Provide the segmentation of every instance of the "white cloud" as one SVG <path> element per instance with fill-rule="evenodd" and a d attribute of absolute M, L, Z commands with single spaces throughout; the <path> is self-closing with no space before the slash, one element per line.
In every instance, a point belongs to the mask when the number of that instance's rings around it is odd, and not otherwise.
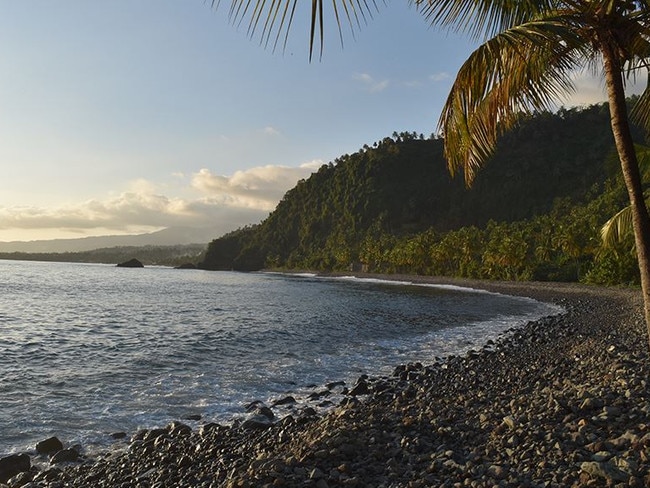
<path fill-rule="evenodd" d="M 272 210 L 285 193 L 294 186 L 299 179 L 307 177 L 321 165 L 322 161 L 313 161 L 297 167 L 275 166 L 270 165 L 258 167 L 243 171 L 238 171 L 230 176 L 219 176 L 206 169 L 202 169 L 197 173 L 193 175 L 192 186 L 213 199 L 220 199 L 232 206 L 265 210 Z"/>
<path fill-rule="evenodd" d="M 266 135 L 273 136 L 277 136 L 281 135 L 281 132 L 277 129 L 271 126 L 268 126 L 263 129 L 263 133 Z"/>
<path fill-rule="evenodd" d="M 237 172 L 229 176 L 218 176 L 206 168 L 192 175 L 191 184 L 195 197 L 178 197 L 173 195 L 187 193 L 187 188 L 163 186 L 141 179 L 128 182 L 126 191 L 103 199 L 94 199 L 57 207 L 32 207 L 26 206 L 0 207 L 0 241 L 17 240 L 7 236 L 15 235 L 42 230 L 43 234 L 61 232 L 83 235 L 121 234 L 151 231 L 167 227 L 186 226 L 218 228 L 223 233 L 245 225 L 261 221 L 277 204 L 284 194 L 302 178 L 306 178 L 321 165 L 322 161 L 312 161 L 298 167 L 276 166 L 265 166 Z"/>
<path fill-rule="evenodd" d="M 371 93 L 375 93 L 380 92 L 386 89 L 390 84 L 389 80 L 382 80 L 380 81 L 376 80 L 370 75 L 366 73 L 358 73 L 353 75 L 353 79 L 362 83 Z"/>
<path fill-rule="evenodd" d="M 446 72 L 438 72 L 440 73 L 436 73 L 429 76 L 429 80 L 434 82 L 438 82 L 445 81 L 451 78 L 450 74 Z"/>
<path fill-rule="evenodd" d="M 587 70 L 574 74 L 575 93 L 569 95 L 561 101 L 560 105 L 573 106 L 590 105 L 600 103 L 607 100 L 607 96 L 603 77 Z M 645 89 L 647 81 L 647 75 L 643 75 L 632 81 L 626 88 L 627 95 L 638 94 Z"/>

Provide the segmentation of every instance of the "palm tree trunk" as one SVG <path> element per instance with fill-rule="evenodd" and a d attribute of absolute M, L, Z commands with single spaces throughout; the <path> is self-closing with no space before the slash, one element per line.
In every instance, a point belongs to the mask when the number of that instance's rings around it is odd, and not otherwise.
<path fill-rule="evenodd" d="M 617 150 L 632 209 L 634 235 L 643 296 L 646 325 L 648 329 L 648 338 L 650 342 L 650 217 L 645 203 L 641 177 L 630 129 L 620 62 L 613 49 L 609 46 L 604 46 L 603 51 L 604 68 L 611 120 L 611 124 Z"/>

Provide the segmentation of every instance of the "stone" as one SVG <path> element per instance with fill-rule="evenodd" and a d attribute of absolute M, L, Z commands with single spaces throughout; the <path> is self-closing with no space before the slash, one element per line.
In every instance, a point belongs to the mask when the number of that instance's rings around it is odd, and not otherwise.
<path fill-rule="evenodd" d="M 352 396 L 365 395 L 370 393 L 370 389 L 367 382 L 363 379 L 362 379 L 357 382 L 357 384 L 350 390 L 349 395 Z"/>
<path fill-rule="evenodd" d="M 144 266 L 142 262 L 135 258 L 133 258 L 129 260 L 128 261 L 117 264 L 117 267 L 136 268 L 143 268 Z"/>
<path fill-rule="evenodd" d="M 273 407 L 280 406 L 292 405 L 296 403 L 296 399 L 292 396 L 287 396 L 283 398 L 275 401 L 272 404 Z"/>
<path fill-rule="evenodd" d="M 50 464 L 56 464 L 64 462 L 76 462 L 79 458 L 79 453 L 74 449 L 69 448 L 67 449 L 63 449 L 54 454 L 50 460 Z"/>
<path fill-rule="evenodd" d="M 13 488 L 19 488 L 24 486 L 28 484 L 33 480 L 34 475 L 35 474 L 29 471 L 25 471 L 27 472 L 22 472 L 16 475 L 8 480 L 7 484 Z"/>
<path fill-rule="evenodd" d="M 581 470 L 593 477 L 607 480 L 623 482 L 628 480 L 629 475 L 620 469 L 609 463 L 592 461 L 590 462 L 583 462 L 580 466 Z"/>
<path fill-rule="evenodd" d="M 241 427 L 245 430 L 264 430 L 268 428 L 273 424 L 267 417 L 259 415 L 261 416 L 255 416 L 248 419 L 241 423 Z"/>
<path fill-rule="evenodd" d="M 44 455 L 48 455 L 59 451 L 63 449 L 63 444 L 58 438 L 53 436 L 37 443 L 35 447 L 38 453 Z"/>
<path fill-rule="evenodd" d="M 26 454 L 14 454 L 0 459 L 0 483 L 5 483 L 6 481 L 20 473 L 29 471 L 31 467 L 31 462 L 30 457 Z"/>

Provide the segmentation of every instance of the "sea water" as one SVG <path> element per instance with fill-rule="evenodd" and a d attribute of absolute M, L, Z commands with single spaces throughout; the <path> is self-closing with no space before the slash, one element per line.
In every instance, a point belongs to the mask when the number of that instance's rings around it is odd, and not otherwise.
<path fill-rule="evenodd" d="M 500 335 L 506 330 L 547 315 L 559 313 L 559 308 L 527 299 L 453 287 L 416 285 L 404 282 L 264 273 L 211 272 L 152 267 L 134 269 L 94 264 L 0 261 L 0 456 L 33 448 L 35 443 L 54 434 L 67 444 L 80 443 L 85 449 L 100 449 L 112 443 L 111 433 L 163 426 L 174 420 L 200 415 L 202 421 L 228 422 L 244 413 L 245 405 L 256 400 L 268 402 L 334 381 L 354 382 L 360 374 L 387 375 L 398 365 L 416 361 L 430 363 L 436 357 L 462 353 Z"/>

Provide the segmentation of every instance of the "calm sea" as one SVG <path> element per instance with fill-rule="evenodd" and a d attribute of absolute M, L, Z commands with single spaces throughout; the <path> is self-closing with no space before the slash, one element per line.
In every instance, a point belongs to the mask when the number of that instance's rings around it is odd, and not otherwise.
<path fill-rule="evenodd" d="M 361 374 L 389 374 L 395 366 L 412 361 L 431 362 L 434 357 L 459 353 L 481 345 L 511 327 L 560 311 L 556 308 L 531 300 L 449 287 L 425 286 L 348 278 L 321 278 L 309 275 L 249 274 L 161 268 L 127 269 L 107 265 L 0 261 L 0 456 L 33 448 L 35 442 L 55 434 L 66 443 L 79 443 L 89 450 L 109 445 L 111 433 L 165 425 L 171 421 L 199 414 L 203 421 L 226 422 L 244 413 L 244 405 L 254 400 L 271 401 L 291 393 L 298 396 L 316 385 L 342 380 L 352 382 Z"/>

